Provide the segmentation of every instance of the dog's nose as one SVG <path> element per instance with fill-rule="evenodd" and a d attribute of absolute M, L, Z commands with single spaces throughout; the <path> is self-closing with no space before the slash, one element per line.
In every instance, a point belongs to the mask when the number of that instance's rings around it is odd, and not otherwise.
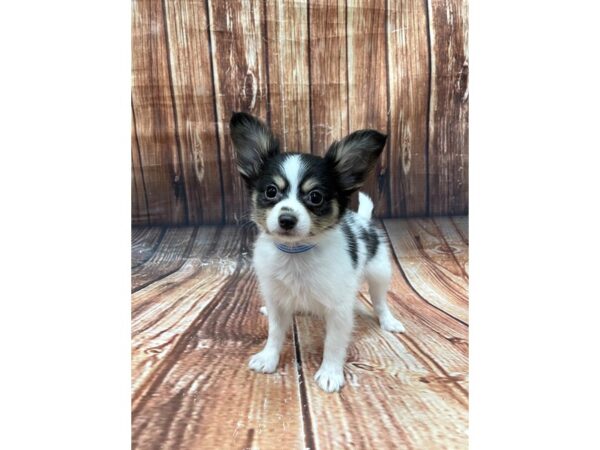
<path fill-rule="evenodd" d="M 280 215 L 278 219 L 280 227 L 286 230 L 289 230 L 293 228 L 296 224 L 298 220 L 294 215 L 288 213 L 284 213 Z"/>

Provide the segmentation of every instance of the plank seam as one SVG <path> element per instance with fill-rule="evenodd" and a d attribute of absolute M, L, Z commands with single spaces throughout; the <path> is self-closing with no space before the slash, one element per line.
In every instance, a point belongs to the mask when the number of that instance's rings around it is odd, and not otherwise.
<path fill-rule="evenodd" d="M 439 363 L 432 358 L 428 356 L 426 352 L 421 349 L 421 348 L 413 338 L 405 334 L 405 335 L 396 337 L 407 345 L 407 341 L 411 343 L 406 346 L 410 347 L 414 346 L 413 354 L 424 364 L 429 367 L 430 370 L 435 373 L 433 367 L 439 371 L 444 377 L 451 381 L 452 385 L 468 398 L 468 391 L 455 380 Z M 461 403 L 464 403 L 461 399 L 453 395 L 454 398 Z M 454 390 L 450 389 L 451 395 L 454 394 Z"/>
<path fill-rule="evenodd" d="M 446 247 L 449 249 L 453 259 L 460 271 L 463 275 L 464 276 L 466 281 L 468 282 L 469 277 L 466 273 L 456 257 L 456 256 L 452 250 L 452 248 L 448 243 L 443 233 L 435 220 L 435 218 L 432 218 L 432 221 L 436 228 Z"/>
<path fill-rule="evenodd" d="M 187 198 L 186 186 L 182 158 L 182 154 L 181 143 L 179 133 L 179 129 L 177 109 L 177 105 L 174 91 L 171 55 L 171 50 L 168 26 L 168 20 L 166 10 L 166 0 L 162 0 L 162 9 L 165 33 L 164 36 L 167 54 L 167 63 L 169 79 L 169 88 L 171 97 L 174 122 L 174 129 L 176 144 L 181 181 L 182 189 L 179 188 L 180 184 L 178 182 L 175 186 L 175 195 L 177 199 L 180 190 L 183 196 L 183 201 L 185 217 L 185 223 L 189 225 L 189 208 Z"/>
<path fill-rule="evenodd" d="M 193 279 L 197 279 L 204 269 L 201 267 L 199 267 L 173 285 L 161 291 L 160 295 L 165 296 L 170 295 L 172 291 L 177 289 L 178 285 L 184 284 Z M 145 301 L 134 307 L 132 307 L 131 313 L 133 319 L 148 309 L 148 305 L 152 303 L 154 299 L 150 299 Z M 165 277 L 164 277 L 156 281 L 164 280 L 174 274 L 178 272 L 176 271 Z M 214 237 L 219 240 L 220 233 Z M 204 293 L 198 298 L 200 299 L 204 298 Z M 207 254 L 210 254 L 211 250 L 207 250 Z M 146 330 L 144 329 L 139 331 L 142 332 Z M 155 338 L 159 336 L 157 335 L 152 337 Z M 214 245 L 210 247 L 214 249 Z"/>
<path fill-rule="evenodd" d="M 157 250 L 165 235 L 167 230 L 167 226 L 163 226 L 161 230 L 161 232 L 157 241 L 154 245 L 149 256 L 137 265 L 131 267 L 131 271 L 132 270 L 141 266 L 147 262 L 153 257 Z"/>
<path fill-rule="evenodd" d="M 447 316 L 453 319 L 462 324 L 468 328 L 469 324 L 456 317 L 430 302 L 418 292 L 409 280 L 406 275 L 394 248 L 393 245 L 390 245 L 393 257 L 397 264 L 404 280 L 416 296 L 429 305 L 442 313 Z M 384 221 L 380 220 L 379 222 L 381 223 L 387 236 L 389 242 L 391 243 L 391 239 L 388 231 Z"/>
<path fill-rule="evenodd" d="M 215 301 L 221 299 L 223 294 L 234 284 L 238 282 L 239 277 L 246 264 L 246 259 L 243 255 L 244 243 L 245 236 L 242 236 L 241 249 L 234 271 L 208 304 L 202 309 L 186 330 L 181 334 L 168 354 L 142 386 L 138 387 L 138 395 L 133 397 L 132 406 L 132 415 L 136 417 L 165 377 L 171 369 L 170 361 L 179 357 L 185 349 L 193 337 L 197 335 L 197 332 L 208 319 L 208 316 L 223 302 Z M 143 391 L 148 384 L 147 390 Z"/>
<path fill-rule="evenodd" d="M 385 7 L 384 21 L 385 47 L 386 97 L 387 104 L 386 115 L 386 132 L 388 137 L 387 144 L 387 167 L 386 174 L 387 202 L 387 213 L 386 217 L 392 217 L 392 192 L 390 176 L 391 166 L 391 160 L 392 156 L 390 139 L 391 133 L 391 99 L 390 88 L 391 84 L 390 79 L 389 48 L 389 41 L 388 37 L 389 29 L 389 0 L 385 0 L 384 9 Z"/>
<path fill-rule="evenodd" d="M 312 65 L 311 60 L 312 56 L 311 47 L 310 20 L 310 2 L 306 2 L 307 14 L 307 42 L 308 50 L 307 54 L 308 62 L 308 84 L 309 82 L 308 98 L 309 106 L 308 104 L 309 114 L 309 133 L 310 153 L 314 155 L 313 133 L 312 100 Z"/>
<path fill-rule="evenodd" d="M 262 22 L 262 31 L 264 35 L 264 39 L 265 43 L 263 52 L 263 56 L 265 59 L 265 68 L 267 88 L 266 97 L 267 95 L 267 106 L 266 110 L 267 118 L 267 123 L 271 128 L 271 109 L 270 92 L 271 88 L 270 84 L 269 65 L 269 47 L 268 28 L 267 19 L 268 21 L 267 6 L 267 0 L 263 0 L 263 11 L 264 19 Z"/>
<path fill-rule="evenodd" d="M 307 390 L 306 389 L 306 379 L 304 373 L 302 362 L 300 346 L 298 332 L 295 318 L 294 317 L 293 328 L 293 338 L 295 350 L 296 362 L 296 366 L 298 374 L 298 388 L 300 393 L 301 411 L 305 441 L 305 448 L 313 450 L 316 449 L 314 438 L 314 433 L 312 429 L 312 421 L 311 417 Z"/>
<path fill-rule="evenodd" d="M 147 222 L 149 226 L 151 224 L 150 217 L 150 211 L 148 199 L 147 194 L 147 190 L 144 173 L 141 154 L 141 150 L 137 128 L 137 123 L 136 119 L 134 106 L 133 101 L 133 93 L 131 99 L 131 103 L 133 123 L 132 125 L 134 129 L 136 143 L 137 147 L 138 157 L 140 164 L 140 172 L 142 180 L 142 184 L 144 189 L 144 195 L 146 206 L 146 212 Z"/>
<path fill-rule="evenodd" d="M 438 263 L 429 256 L 425 250 L 419 234 L 414 229 L 415 226 L 420 230 L 427 234 L 431 234 L 424 226 L 417 222 L 416 225 L 413 225 L 418 219 L 412 218 L 406 221 L 407 230 L 414 239 L 416 248 L 417 248 L 419 255 L 422 258 L 424 267 L 429 267 L 432 273 L 436 275 L 438 279 L 452 283 L 453 283 L 452 279 L 446 275 L 446 271 L 449 272 L 458 277 L 458 275 L 454 274 L 450 269 Z M 465 303 L 469 302 L 466 294 L 464 300 L 461 295 L 460 300 Z M 442 239 L 447 247 L 448 244 L 442 236 Z M 456 260 L 459 270 L 461 271 L 460 265 Z M 434 222 L 433 216 L 430 220 Z M 464 280 L 468 282 L 468 278 Z"/>
<path fill-rule="evenodd" d="M 198 279 L 200 275 L 205 270 L 202 264 L 200 266 L 195 268 L 190 274 L 179 280 L 170 287 L 161 291 L 160 295 L 165 296 L 178 288 L 179 285 L 182 285 L 193 279 Z M 147 305 L 152 302 L 152 300 L 141 303 L 135 307 L 132 306 L 132 310 L 131 313 L 132 319 L 136 317 L 148 309 Z M 216 244 L 220 238 L 221 233 L 219 228 L 215 231 L 214 242 L 206 252 L 206 254 L 213 254 L 216 248 Z M 144 332 L 156 323 L 156 321 L 148 323 L 150 324 L 134 333 L 134 335 Z M 165 277 L 161 278 L 161 281 L 168 277 L 177 273 L 184 266 L 181 266 L 178 270 Z M 207 293 L 203 293 L 198 297 L 198 301 L 202 300 Z M 151 338 L 154 339 L 164 332 L 164 330 Z M 174 308 L 171 305 L 165 312 Z M 179 300 L 174 304 L 179 304 Z"/>
<path fill-rule="evenodd" d="M 452 217 L 448 217 L 451 222 L 453 226 L 461 238 L 464 243 L 468 246 L 469 245 L 468 240 L 469 239 L 465 237 L 460 229 L 455 222 Z"/>
<path fill-rule="evenodd" d="M 214 68 L 212 35 L 211 30 L 211 14 L 209 0 L 205 0 L 207 31 L 211 78 L 211 82 L 213 102 L 213 109 L 215 128 L 215 133 L 217 145 L 217 158 L 219 170 L 219 174 L 221 198 L 221 225 L 226 224 L 226 208 L 223 178 L 223 172 L 221 152 L 221 146 L 218 123 L 219 119 L 218 115 L 216 91 L 216 77 Z"/>
<path fill-rule="evenodd" d="M 133 294 L 145 288 L 154 283 L 163 279 L 180 270 L 185 263 L 190 254 L 198 232 L 199 228 L 195 227 L 183 253 L 181 259 L 181 263 L 177 267 L 170 271 L 166 273 L 162 274 L 156 278 L 146 282 L 136 288 L 132 289 L 131 294 Z"/>
<path fill-rule="evenodd" d="M 345 18 L 344 16 L 345 24 L 345 45 L 346 67 L 346 111 L 347 115 L 346 126 L 346 132 L 350 134 L 350 90 L 349 85 L 350 71 L 350 67 L 348 55 L 349 50 L 348 37 L 348 0 L 345 0 L 344 5 L 344 10 Z M 340 137 L 343 138 L 343 136 Z"/>
<path fill-rule="evenodd" d="M 430 191 L 430 160 L 429 156 L 430 146 L 430 133 L 431 117 L 432 113 L 431 109 L 432 85 L 432 54 L 431 31 L 431 27 L 429 9 L 429 4 L 431 0 L 425 0 L 425 13 L 427 25 L 428 58 L 428 97 L 427 102 L 426 133 L 425 158 L 426 168 L 426 212 L 427 216 L 431 216 Z"/>

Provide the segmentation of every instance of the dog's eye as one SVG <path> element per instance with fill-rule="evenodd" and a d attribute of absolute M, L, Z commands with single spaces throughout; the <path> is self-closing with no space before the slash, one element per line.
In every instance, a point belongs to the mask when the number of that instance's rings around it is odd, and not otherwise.
<path fill-rule="evenodd" d="M 272 184 L 268 186 L 267 187 L 265 191 L 265 196 L 269 199 L 273 199 L 277 196 L 278 192 L 278 190 L 276 186 Z"/>
<path fill-rule="evenodd" d="M 311 191 L 308 195 L 308 201 L 311 205 L 315 206 L 319 206 L 323 201 L 323 196 L 321 192 L 314 190 L 316 191 Z"/>

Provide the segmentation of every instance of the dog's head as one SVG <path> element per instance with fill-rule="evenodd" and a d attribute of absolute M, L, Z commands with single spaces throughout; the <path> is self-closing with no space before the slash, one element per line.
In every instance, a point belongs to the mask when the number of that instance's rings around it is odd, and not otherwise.
<path fill-rule="evenodd" d="M 230 122 L 230 133 L 236 152 L 238 169 L 251 193 L 252 205 L 252 218 L 260 228 L 277 240 L 290 243 L 309 240 L 335 225 L 347 207 L 350 195 L 361 187 L 367 175 L 373 168 L 386 143 L 386 136 L 374 130 L 363 130 L 357 131 L 332 144 L 324 157 L 298 153 L 281 153 L 278 141 L 265 124 L 247 113 L 234 113 Z"/>

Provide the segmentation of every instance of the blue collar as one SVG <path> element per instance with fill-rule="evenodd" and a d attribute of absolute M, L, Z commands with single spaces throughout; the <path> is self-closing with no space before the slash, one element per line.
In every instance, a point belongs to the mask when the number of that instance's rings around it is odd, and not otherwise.
<path fill-rule="evenodd" d="M 292 246 L 284 245 L 286 244 L 275 243 L 276 247 L 283 252 L 292 254 L 301 253 L 308 251 L 317 245 L 315 244 L 300 244 Z"/>

